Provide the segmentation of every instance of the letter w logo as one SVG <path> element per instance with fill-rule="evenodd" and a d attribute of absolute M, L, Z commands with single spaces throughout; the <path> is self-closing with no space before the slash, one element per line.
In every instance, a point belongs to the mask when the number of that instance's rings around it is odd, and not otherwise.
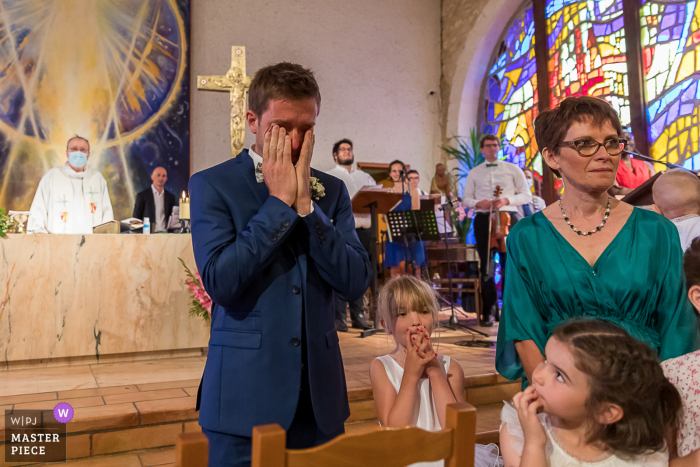
<path fill-rule="evenodd" d="M 69 413 L 69 409 L 59 409 L 58 408 L 59 416 L 63 418 L 67 417 Z"/>

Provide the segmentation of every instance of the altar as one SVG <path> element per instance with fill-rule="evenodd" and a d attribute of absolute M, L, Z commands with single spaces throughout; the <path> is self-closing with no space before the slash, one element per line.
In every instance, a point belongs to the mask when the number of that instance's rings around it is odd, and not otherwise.
<path fill-rule="evenodd" d="M 10 234 L 0 241 L 0 358 L 6 367 L 25 362 L 98 359 L 104 356 L 139 353 L 180 352 L 204 348 L 208 346 L 209 329 L 202 319 L 188 316 L 191 297 L 185 282 L 186 275 L 178 259 L 182 258 L 192 270 L 196 270 L 190 235 L 33 235 Z"/>

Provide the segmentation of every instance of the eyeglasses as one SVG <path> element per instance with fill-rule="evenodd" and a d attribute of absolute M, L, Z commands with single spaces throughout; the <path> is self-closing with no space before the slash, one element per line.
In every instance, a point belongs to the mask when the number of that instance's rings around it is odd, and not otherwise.
<path fill-rule="evenodd" d="M 586 138 L 573 141 L 562 141 L 558 146 L 568 147 L 577 151 L 580 156 L 585 157 L 589 157 L 595 155 L 601 147 L 602 145 L 610 156 L 619 156 L 626 146 L 626 140 L 619 138 L 612 138 L 605 140 L 602 144 L 590 138 Z"/>
<path fill-rule="evenodd" d="M 338 152 L 353 152 L 353 149 L 351 148 L 339 148 Z"/>
<path fill-rule="evenodd" d="M 409 182 L 410 181 L 419 180 L 419 177 L 408 177 Z"/>

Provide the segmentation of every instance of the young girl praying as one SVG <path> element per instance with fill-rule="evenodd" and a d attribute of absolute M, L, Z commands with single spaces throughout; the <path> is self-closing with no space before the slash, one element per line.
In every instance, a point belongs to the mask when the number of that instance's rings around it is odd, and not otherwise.
<path fill-rule="evenodd" d="M 668 452 L 664 439 L 666 429 L 677 425 L 682 402 L 678 391 L 664 376 L 655 354 L 647 345 L 633 338 L 621 328 L 601 320 L 578 320 L 563 324 L 555 329 L 546 346 L 545 359 L 534 371 L 531 386 L 513 398 L 513 404 L 505 403 L 501 416 L 500 445 L 506 467 L 583 466 L 609 467 L 636 466 L 659 467 L 669 465 Z"/>
<path fill-rule="evenodd" d="M 449 403 L 464 402 L 464 373 L 458 362 L 447 356 L 437 355 L 431 343 L 431 335 L 438 318 L 439 307 L 435 293 L 429 285 L 412 276 L 393 277 L 383 288 L 378 299 L 377 315 L 386 333 L 394 338 L 397 347 L 389 354 L 377 358 L 371 362 L 370 373 L 376 411 L 381 425 L 385 427 L 402 427 L 410 425 L 430 431 L 440 431 L 445 424 L 446 408 Z M 496 448 L 477 445 L 475 467 L 500 466 Z M 414 464 L 412 466 L 443 466 L 445 461 Z"/>

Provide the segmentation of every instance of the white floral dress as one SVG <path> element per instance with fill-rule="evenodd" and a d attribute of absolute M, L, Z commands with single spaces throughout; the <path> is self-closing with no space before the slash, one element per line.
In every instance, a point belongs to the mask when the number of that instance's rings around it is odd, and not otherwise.
<path fill-rule="evenodd" d="M 538 414 L 539 419 L 547 434 L 548 439 L 546 450 L 548 465 L 552 467 L 635 467 L 639 466 L 652 467 L 667 467 L 669 463 L 667 450 L 651 453 L 647 455 L 623 456 L 613 453 L 598 462 L 585 462 L 578 460 L 562 448 L 553 432 L 549 417 L 545 414 Z M 522 455 L 524 444 L 524 435 L 518 418 L 517 411 L 510 403 L 504 402 L 504 407 L 501 414 L 501 429 L 507 424 L 512 446 L 518 454 Z"/>
<path fill-rule="evenodd" d="M 664 361 L 661 365 L 665 375 L 681 394 L 683 401 L 683 413 L 677 437 L 677 448 L 679 456 L 685 456 L 700 448 L 700 350 Z"/>

